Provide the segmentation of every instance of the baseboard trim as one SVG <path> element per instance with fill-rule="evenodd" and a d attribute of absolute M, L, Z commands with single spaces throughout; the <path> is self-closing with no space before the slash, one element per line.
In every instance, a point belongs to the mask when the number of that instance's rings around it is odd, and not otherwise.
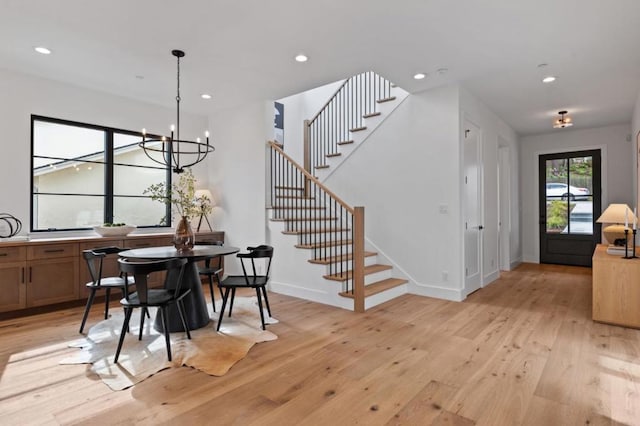
<path fill-rule="evenodd" d="M 431 297 L 453 301 L 459 302 L 465 299 L 462 289 L 453 289 L 441 287 L 433 285 L 418 283 L 412 281 L 409 285 L 409 293 L 422 296 Z"/>

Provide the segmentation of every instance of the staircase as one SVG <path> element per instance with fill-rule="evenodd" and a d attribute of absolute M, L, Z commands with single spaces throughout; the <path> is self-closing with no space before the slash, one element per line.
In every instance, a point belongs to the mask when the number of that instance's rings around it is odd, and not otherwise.
<path fill-rule="evenodd" d="M 315 175 L 338 165 L 344 149 L 350 149 L 362 142 L 371 131 L 368 127 L 369 122 L 378 126 L 382 119 L 384 106 L 398 100 L 393 93 L 394 86 L 387 80 L 372 72 L 366 72 L 346 80 L 318 113 L 310 120 L 305 121 L 304 152 L 304 168 L 286 154 L 278 144 L 270 141 L 270 200 L 271 242 L 278 247 L 279 257 L 287 260 L 272 274 L 283 282 L 271 282 L 280 292 L 361 312 L 407 292 L 407 279 L 393 277 L 393 267 L 385 263 L 383 257 L 374 251 L 365 249 L 364 207 L 351 207 L 321 183 Z M 387 107 L 385 112 L 390 113 L 396 106 Z M 401 100 L 408 94 L 400 90 Z M 305 268 L 299 265 L 306 261 Z"/>

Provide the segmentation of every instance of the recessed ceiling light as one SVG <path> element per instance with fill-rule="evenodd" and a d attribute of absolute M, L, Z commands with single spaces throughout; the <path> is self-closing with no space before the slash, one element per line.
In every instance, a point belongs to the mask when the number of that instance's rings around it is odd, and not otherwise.
<path fill-rule="evenodd" d="M 144 78 L 144 76 L 142 75 L 135 75 L 135 78 L 141 80 L 145 79 Z"/>
<path fill-rule="evenodd" d="M 543 78 L 542 81 L 544 83 L 550 83 L 555 81 L 556 79 L 556 77 L 550 75 Z"/>
<path fill-rule="evenodd" d="M 437 71 L 437 72 L 439 75 L 443 75 L 447 74 L 449 70 L 447 69 L 449 68 L 439 68 Z"/>
<path fill-rule="evenodd" d="M 423 79 L 427 76 L 426 75 L 425 73 L 416 73 L 413 77 L 414 79 L 419 80 Z"/>
<path fill-rule="evenodd" d="M 51 53 L 51 50 L 45 47 L 39 46 L 37 47 L 35 47 L 34 50 L 39 53 L 47 55 Z"/>
<path fill-rule="evenodd" d="M 201 94 L 201 96 L 202 99 L 207 99 L 207 100 L 212 98 L 212 96 L 210 94 L 205 93 Z"/>
<path fill-rule="evenodd" d="M 309 59 L 308 58 L 307 56 L 303 54 L 300 54 L 296 56 L 295 59 L 297 62 L 305 62 Z"/>

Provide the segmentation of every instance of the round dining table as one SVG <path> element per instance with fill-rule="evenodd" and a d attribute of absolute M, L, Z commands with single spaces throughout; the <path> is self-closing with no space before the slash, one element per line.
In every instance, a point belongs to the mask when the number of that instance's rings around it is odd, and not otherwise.
<path fill-rule="evenodd" d="M 130 259 L 159 260 L 178 258 L 184 258 L 188 260 L 184 268 L 182 288 L 192 290 L 184 299 L 186 321 L 191 331 L 208 325 L 210 319 L 196 262 L 209 258 L 237 253 L 241 249 L 237 247 L 213 245 L 197 245 L 188 251 L 178 251 L 173 246 L 151 247 L 127 250 L 119 253 L 119 257 Z M 176 305 L 170 305 L 168 319 L 170 333 L 184 330 Z M 179 271 L 173 270 L 169 272 L 165 281 L 165 288 L 175 288 L 179 277 Z M 154 324 L 155 329 L 162 332 L 164 327 L 158 314 Z"/>

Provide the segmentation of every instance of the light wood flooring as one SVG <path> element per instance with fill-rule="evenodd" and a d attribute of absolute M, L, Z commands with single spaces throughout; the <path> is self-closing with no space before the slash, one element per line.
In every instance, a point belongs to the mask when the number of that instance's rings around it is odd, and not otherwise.
<path fill-rule="evenodd" d="M 187 367 L 166 370 L 125 391 L 113 392 L 82 365 L 58 365 L 58 361 L 74 350 L 66 347 L 66 342 L 76 339 L 82 307 L 0 322 L 0 424 L 101 424 L 324 425 L 474 425 L 585 425 L 640 424 L 640 331 L 591 322 L 591 269 L 525 264 L 459 303 L 407 295 L 360 314 L 270 293 L 273 313 L 281 322 L 268 328 L 280 336 L 277 341 L 258 344 L 224 377 L 212 377 Z M 88 325 L 98 322 L 101 310 L 96 306 Z"/>

